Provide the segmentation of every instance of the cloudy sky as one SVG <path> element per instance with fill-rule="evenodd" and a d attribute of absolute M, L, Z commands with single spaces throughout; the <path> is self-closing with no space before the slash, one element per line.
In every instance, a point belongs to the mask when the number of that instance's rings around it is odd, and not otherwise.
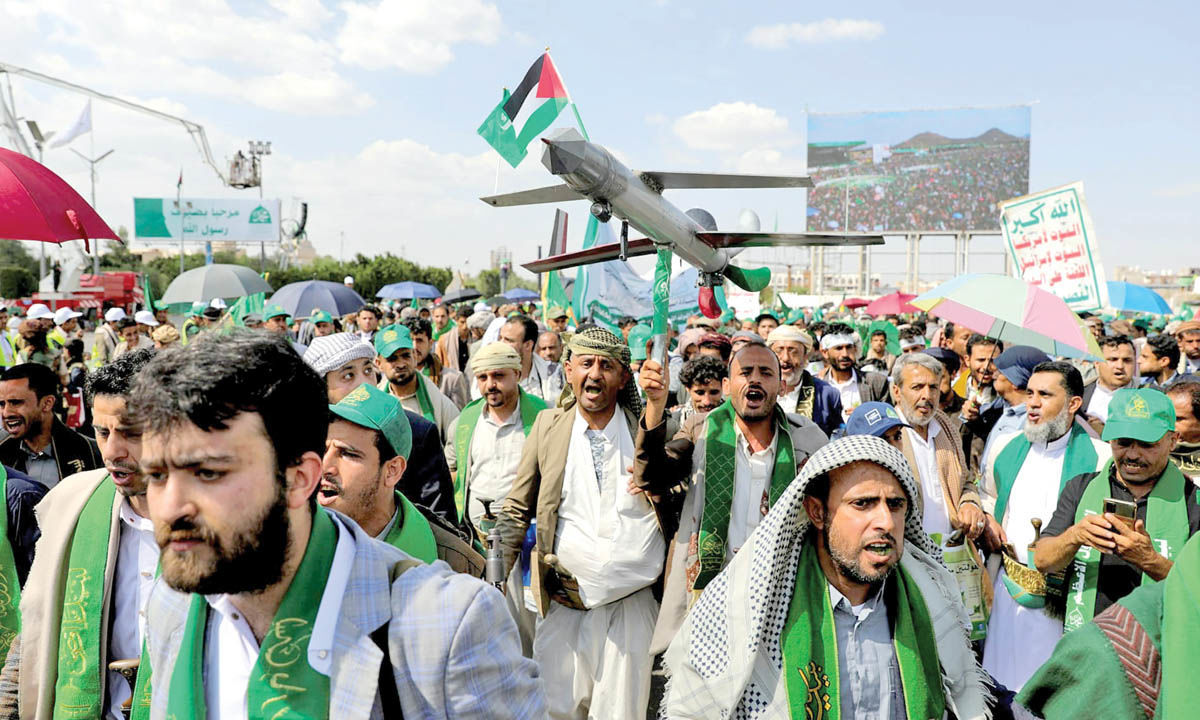
<path fill-rule="evenodd" d="M 1200 47 L 1191 36 L 1200 14 L 1193 3 L 1163 2 L 1138 13 L 1115 3 L 1009 3 L 976 12 L 935 3 L 841 3 L 610 0 L 591 4 L 545 0 L 381 0 L 147 3 L 130 0 L 0 0 L 0 60 L 153 106 L 203 124 L 219 162 L 255 138 L 274 142 L 265 167 L 265 192 L 284 200 L 285 216 L 300 198 L 310 204 L 309 237 L 323 254 L 393 251 L 418 261 L 478 271 L 491 248 L 507 245 L 519 261 L 549 239 L 550 208 L 492 209 L 477 196 L 551 183 L 534 152 L 517 171 L 503 165 L 474 131 L 508 87 L 514 87 L 532 61 L 548 45 L 593 137 L 635 168 L 803 173 L 805 113 L 1033 103 L 1031 190 L 1083 179 L 1106 263 L 1158 267 L 1200 265 L 1200 150 L 1193 141 L 1200 119 L 1196 97 Z M 222 186 L 181 128 L 101 103 L 94 103 L 94 133 L 71 144 L 82 153 L 116 151 L 99 166 L 98 207 L 112 226 L 132 225 L 132 196 L 172 196 L 182 168 L 185 196 L 250 196 Z M 804 227 L 803 195 L 797 191 L 677 192 L 673 197 L 681 206 L 704 205 L 727 227 L 746 206 L 786 231 Z M 79 114 L 85 98 L 18 78 L 11 82 L 17 111 L 48 129 L 66 129 Z M 86 164 L 63 147 L 47 152 L 46 163 L 87 195 Z M 587 206 L 569 203 L 573 249 L 580 242 Z"/>

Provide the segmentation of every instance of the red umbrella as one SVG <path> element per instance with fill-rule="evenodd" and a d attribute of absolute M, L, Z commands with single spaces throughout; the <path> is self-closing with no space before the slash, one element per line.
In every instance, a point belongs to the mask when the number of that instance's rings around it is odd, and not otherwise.
<path fill-rule="evenodd" d="M 58 243 L 74 240 L 83 240 L 86 250 L 90 251 L 88 239 L 110 239 L 120 242 L 120 238 L 72 187 L 46 167 L 20 153 L 0 148 L 0 238 Z"/>
<path fill-rule="evenodd" d="M 867 306 L 869 301 L 859 298 L 847 298 L 840 304 L 848 309 L 852 309 Z"/>
<path fill-rule="evenodd" d="M 920 313 L 920 309 L 908 303 L 917 295 L 895 292 L 878 298 L 866 306 L 866 313 L 874 317 L 885 315 L 896 315 L 908 313 Z"/>

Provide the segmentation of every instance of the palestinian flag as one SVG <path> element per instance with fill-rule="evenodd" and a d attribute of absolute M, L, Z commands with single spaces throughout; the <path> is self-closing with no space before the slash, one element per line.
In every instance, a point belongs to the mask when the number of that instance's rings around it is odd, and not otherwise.
<path fill-rule="evenodd" d="M 527 154 L 528 145 L 552 125 L 564 108 L 572 102 L 563 82 L 548 52 L 546 52 L 529 68 L 514 92 L 510 93 L 505 89 L 501 102 L 493 110 L 477 131 L 513 168 L 517 167 Z"/>

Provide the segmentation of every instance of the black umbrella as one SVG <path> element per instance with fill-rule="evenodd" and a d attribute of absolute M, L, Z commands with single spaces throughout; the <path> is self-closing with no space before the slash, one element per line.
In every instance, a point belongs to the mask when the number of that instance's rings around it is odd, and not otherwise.
<path fill-rule="evenodd" d="M 449 304 L 473 300 L 482 297 L 482 294 L 475 288 L 468 287 L 448 293 L 442 297 L 442 302 Z"/>

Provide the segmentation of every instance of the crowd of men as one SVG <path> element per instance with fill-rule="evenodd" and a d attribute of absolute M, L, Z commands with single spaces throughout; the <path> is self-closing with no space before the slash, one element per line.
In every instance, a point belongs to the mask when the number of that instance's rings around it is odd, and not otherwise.
<path fill-rule="evenodd" d="M 0 410 L 6 548 L 0 555 L 0 718 L 353 717 L 491 718 L 800 717 L 816 718 L 1171 717 L 1164 708 L 1188 708 L 1194 647 L 1180 643 L 1199 628 L 1200 551 L 1188 540 L 1200 526 L 1200 320 L 1158 327 L 1141 320 L 1088 318 L 1104 357 L 1070 361 L 930 318 L 764 313 L 743 322 L 692 316 L 659 358 L 648 326 L 625 317 L 611 330 L 553 308 L 446 306 L 362 309 L 342 318 L 320 310 L 299 318 L 274 305 L 231 326 L 223 301 L 196 305 L 178 330 L 164 313 L 108 309 L 73 374 L 61 360 L 78 337 L 77 318 L 32 309 L 1 337 Z"/>

